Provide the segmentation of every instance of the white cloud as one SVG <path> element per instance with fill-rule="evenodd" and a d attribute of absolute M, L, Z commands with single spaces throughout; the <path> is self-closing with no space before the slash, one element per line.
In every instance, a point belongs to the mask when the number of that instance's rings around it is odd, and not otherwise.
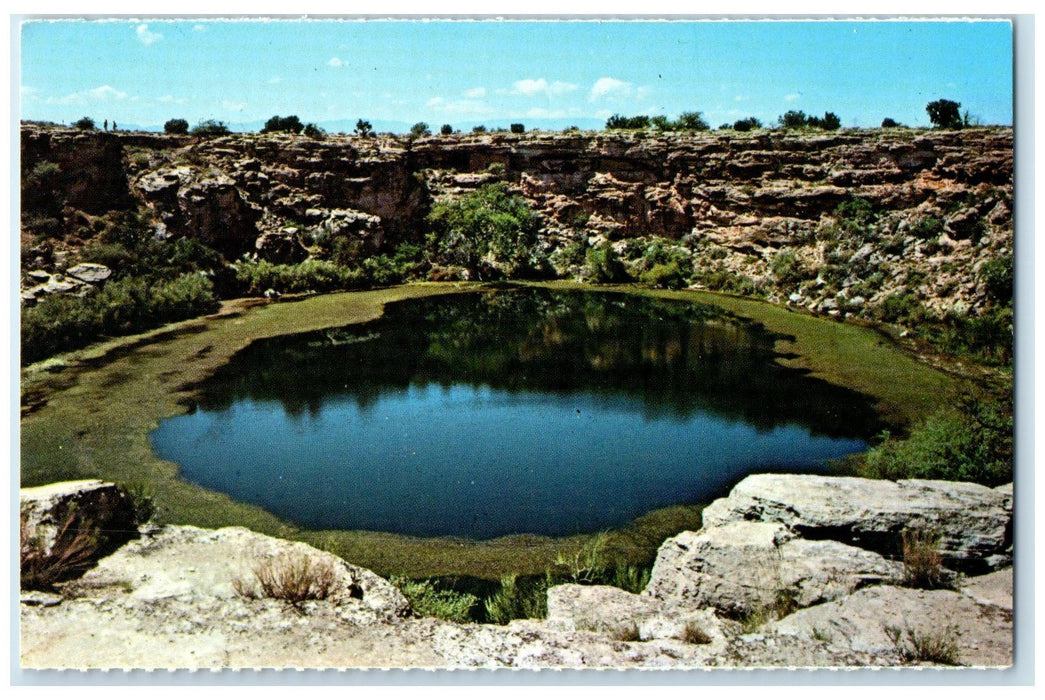
<path fill-rule="evenodd" d="M 492 111 L 491 107 L 482 101 L 465 99 L 461 100 L 447 100 L 438 96 L 430 99 L 425 103 L 427 107 L 442 113 L 456 115 L 465 115 L 486 114 Z"/>
<path fill-rule="evenodd" d="M 245 108 L 246 104 L 241 102 L 239 103 L 228 100 L 222 100 L 222 105 L 223 109 L 231 111 L 241 111 Z"/>
<path fill-rule="evenodd" d="M 785 95 L 783 99 L 789 103 L 796 101 L 802 97 L 802 93 L 790 93 Z"/>
<path fill-rule="evenodd" d="M 283 79 L 279 76 L 273 76 L 273 77 L 267 80 L 267 84 L 273 85 L 281 83 Z"/>
<path fill-rule="evenodd" d="M 498 94 L 533 96 L 542 94 L 548 96 L 560 96 L 576 90 L 578 85 L 561 81 L 550 82 L 543 78 L 537 79 L 524 79 L 514 82 L 510 90 L 498 90 Z"/>
<path fill-rule="evenodd" d="M 531 96 L 545 92 L 548 90 L 548 84 L 545 79 L 541 78 L 536 80 L 530 79 L 525 79 L 514 82 L 512 90 L 516 94 Z"/>
<path fill-rule="evenodd" d="M 136 29 L 136 33 L 138 40 L 147 46 L 162 40 L 163 36 L 161 34 L 150 31 L 147 24 L 139 24 Z"/>
<path fill-rule="evenodd" d="M 128 94 L 118 90 L 108 85 L 104 85 L 87 91 L 88 96 L 93 100 L 98 101 L 122 100 L 127 98 Z"/>
<path fill-rule="evenodd" d="M 344 63 L 340 58 L 335 56 L 330 59 L 326 64 L 331 67 L 338 68 L 343 67 Z"/>
<path fill-rule="evenodd" d="M 474 99 L 485 97 L 487 93 L 486 87 L 477 87 L 464 91 L 463 95 L 467 98 Z"/>
<path fill-rule="evenodd" d="M 203 32 L 207 31 L 205 26 L 200 24 L 197 24 L 192 27 L 192 31 L 195 32 Z"/>
<path fill-rule="evenodd" d="M 108 85 L 104 85 L 95 88 L 72 93 L 62 97 L 48 97 L 44 101 L 49 104 L 74 104 L 101 103 L 124 100 L 128 98 L 128 94 L 118 90 Z"/>
<path fill-rule="evenodd" d="M 590 91 L 590 100 L 593 101 L 607 97 L 621 97 L 630 95 L 633 87 L 631 83 L 619 80 L 609 77 L 602 77 L 595 82 Z"/>
<path fill-rule="evenodd" d="M 168 104 L 186 104 L 188 99 L 184 98 L 176 98 L 172 95 L 168 94 L 157 98 L 157 102 Z"/>
<path fill-rule="evenodd" d="M 20 96 L 23 101 L 31 101 L 39 98 L 39 90 L 38 88 L 22 85 L 20 88 Z"/>

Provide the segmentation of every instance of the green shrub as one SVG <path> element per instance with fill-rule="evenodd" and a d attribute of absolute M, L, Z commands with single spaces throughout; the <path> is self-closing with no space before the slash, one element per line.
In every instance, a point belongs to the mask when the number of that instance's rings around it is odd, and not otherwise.
<path fill-rule="evenodd" d="M 936 217 L 927 217 L 914 222 L 909 228 L 911 235 L 922 240 L 937 240 L 944 229 L 944 224 L 942 220 Z"/>
<path fill-rule="evenodd" d="M 807 269 L 798 259 L 794 251 L 790 250 L 784 250 L 776 254 L 771 261 L 770 267 L 774 275 L 780 283 L 796 283 L 809 277 L 810 273 Z"/>
<path fill-rule="evenodd" d="M 626 117 L 618 114 L 614 114 L 606 121 L 606 130 L 615 130 L 620 129 L 633 130 L 648 129 L 651 125 L 650 117 L 643 115 L 632 117 Z"/>
<path fill-rule="evenodd" d="M 87 116 L 85 116 L 74 122 L 72 126 L 75 128 L 83 130 L 96 130 L 97 128 L 93 119 Z"/>
<path fill-rule="evenodd" d="M 431 135 L 431 132 L 426 122 L 418 122 L 411 126 L 409 134 L 413 137 L 419 137 Z"/>
<path fill-rule="evenodd" d="M 296 115 L 282 117 L 275 115 L 267 120 L 262 130 L 262 133 L 268 133 L 283 132 L 295 134 L 299 134 L 305 127 Z"/>
<path fill-rule="evenodd" d="M 443 124 L 440 129 L 440 133 L 443 135 L 448 135 L 453 134 L 454 130 L 452 125 L 448 124 Z"/>
<path fill-rule="evenodd" d="M 193 135 L 205 137 L 215 137 L 224 136 L 230 134 L 230 130 L 224 122 L 213 120 L 202 120 L 190 131 Z"/>
<path fill-rule="evenodd" d="M 640 281 L 644 284 L 654 287 L 672 289 L 680 289 L 688 285 L 688 281 L 686 276 L 680 268 L 677 262 L 673 261 L 665 264 L 656 264 L 651 268 L 640 275 Z"/>
<path fill-rule="evenodd" d="M 164 125 L 164 132 L 170 134 L 188 134 L 189 126 L 187 120 L 175 118 L 167 121 Z"/>
<path fill-rule="evenodd" d="M 874 311 L 874 315 L 880 320 L 888 322 L 901 322 L 908 319 L 918 311 L 922 306 L 917 293 L 909 290 L 901 292 L 895 292 L 886 297 Z"/>
<path fill-rule="evenodd" d="M 470 593 L 436 588 L 431 580 L 415 581 L 393 577 L 392 582 L 408 599 L 414 611 L 421 615 L 434 617 L 454 622 L 463 623 L 476 621 L 480 606 L 480 598 Z"/>
<path fill-rule="evenodd" d="M 962 129 L 964 122 L 960 113 L 960 103 L 944 99 L 939 99 L 927 104 L 926 110 L 934 127 L 944 129 Z"/>
<path fill-rule="evenodd" d="M 529 276 L 539 272 L 540 266 L 535 250 L 539 221 L 525 200 L 510 193 L 506 182 L 487 183 L 471 193 L 435 204 L 427 218 L 430 229 L 427 239 L 433 261 L 443 265 L 464 267 L 481 280 L 501 276 L 512 277 Z"/>
<path fill-rule="evenodd" d="M 514 619 L 542 619 L 547 617 L 547 592 L 549 584 L 548 578 L 531 578 L 523 579 L 513 574 L 502 578 L 499 589 L 490 597 L 484 601 L 485 621 L 503 625 Z"/>
<path fill-rule="evenodd" d="M 306 137 L 313 139 L 318 139 L 322 137 L 326 134 L 325 130 L 315 124 L 310 122 L 304 126 L 303 133 Z"/>
<path fill-rule="evenodd" d="M 584 263 L 590 268 L 590 276 L 593 281 L 601 283 L 618 283 L 630 281 L 630 276 L 619 256 L 608 241 L 601 245 L 587 250 Z"/>
<path fill-rule="evenodd" d="M 894 480 L 914 478 L 977 482 L 992 487 L 1012 481 L 1013 423 L 1010 409 L 991 401 L 974 398 L 961 401 L 957 407 L 942 409 L 913 429 L 906 440 L 898 440 L 884 432 L 881 444 L 866 453 L 858 470 L 861 476 Z"/>
<path fill-rule="evenodd" d="M 51 295 L 35 306 L 23 308 L 21 314 L 21 346 L 23 363 L 34 362 L 58 353 L 83 347 L 107 335 L 121 335 L 139 332 L 170 322 L 189 318 L 214 311 L 217 306 L 210 280 L 198 274 L 186 274 L 168 282 L 134 278 L 111 280 L 101 290 L 83 297 Z"/>
<path fill-rule="evenodd" d="M 521 134 L 525 132 L 524 124 L 520 123 L 511 123 L 510 126 L 510 133 Z"/>
<path fill-rule="evenodd" d="M 755 117 L 749 117 L 749 118 L 738 120 L 733 123 L 732 128 L 737 131 L 744 132 L 762 128 L 762 122 Z"/>
<path fill-rule="evenodd" d="M 359 287 L 365 282 L 364 271 L 347 269 L 329 261 L 310 259 L 297 264 L 275 264 L 264 260 L 254 261 L 244 261 L 237 263 L 236 270 L 237 283 L 242 292 L 249 295 L 260 295 L 270 289 L 282 293 L 325 292 Z"/>
<path fill-rule="evenodd" d="M 986 292 L 992 301 L 1002 304 L 1011 303 L 1013 296 L 1014 268 L 1012 255 L 1009 254 L 983 263 L 978 270 L 977 276 L 983 284 Z"/>

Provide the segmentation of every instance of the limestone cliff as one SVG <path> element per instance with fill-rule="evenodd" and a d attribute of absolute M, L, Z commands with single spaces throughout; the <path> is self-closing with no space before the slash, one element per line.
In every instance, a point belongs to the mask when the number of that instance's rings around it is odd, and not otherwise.
<path fill-rule="evenodd" d="M 803 133 L 779 131 L 697 133 L 598 132 L 461 134 L 420 138 L 327 135 L 317 139 L 283 134 L 236 134 L 213 139 L 147 134 L 86 132 L 27 124 L 22 127 L 23 199 L 42 209 L 23 211 L 23 265 L 26 272 L 75 265 L 75 251 L 91 239 L 91 219 L 113 209 L 144 211 L 161 238 L 195 237 L 233 260 L 246 253 L 285 262 L 323 254 L 312 243 L 322 238 L 351 237 L 370 253 L 393 250 L 401 241 L 423 241 L 426 214 L 434 202 L 501 179 L 530 203 L 541 219 L 540 246 L 562 276 L 583 276 L 583 259 L 570 258 L 569 250 L 609 241 L 636 272 L 649 265 L 641 257 L 654 238 L 665 239 L 687 265 L 686 276 L 694 285 L 737 291 L 834 315 L 856 314 L 875 318 L 889 296 L 908 291 L 929 310 L 975 313 L 991 301 L 989 288 L 977 273 L 984 262 L 1012 256 L 1013 133 L 1008 127 L 949 131 L 901 129 Z M 57 164 L 57 174 L 41 183 L 41 164 Z M 39 188 L 49 189 L 40 206 Z"/>

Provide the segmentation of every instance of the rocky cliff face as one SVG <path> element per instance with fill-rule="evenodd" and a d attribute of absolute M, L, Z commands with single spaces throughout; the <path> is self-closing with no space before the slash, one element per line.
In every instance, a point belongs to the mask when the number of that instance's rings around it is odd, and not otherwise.
<path fill-rule="evenodd" d="M 27 125 L 22 128 L 23 182 L 41 162 L 56 163 L 60 171 L 51 199 L 62 204 L 57 248 L 80 246 L 91 233 L 84 220 L 112 209 L 145 210 L 160 236 L 199 238 L 232 259 L 244 254 L 271 256 L 279 262 L 322 254 L 316 241 L 349 236 L 372 253 L 424 238 L 424 217 L 434 201 L 468 192 L 486 182 L 504 180 L 540 214 L 540 245 L 562 276 L 583 275 L 583 262 L 567 251 L 608 241 L 637 272 L 650 263 L 641 258 L 654 238 L 667 239 L 694 285 L 745 292 L 835 315 L 868 315 L 899 289 L 914 293 L 930 310 L 974 312 L 989 302 L 989 290 L 976 275 L 983 263 L 1012 253 L 1013 134 L 1008 128 L 932 132 L 902 129 L 806 134 L 786 132 L 655 134 L 625 132 L 450 135 L 417 139 L 332 135 L 317 139 L 287 135 L 234 135 L 206 140 L 158 135 L 89 133 Z M 34 218 L 23 220 L 23 242 L 31 249 Z M 860 207 L 838 209 L 859 199 Z"/>

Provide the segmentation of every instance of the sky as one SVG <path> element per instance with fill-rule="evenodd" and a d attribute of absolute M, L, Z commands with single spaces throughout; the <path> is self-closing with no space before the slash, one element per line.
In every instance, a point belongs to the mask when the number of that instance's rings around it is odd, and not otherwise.
<path fill-rule="evenodd" d="M 170 118 L 221 120 L 231 125 L 262 123 L 272 115 L 297 115 L 304 122 L 354 124 L 359 117 L 380 124 L 427 122 L 434 130 L 446 122 L 462 129 L 478 123 L 497 128 L 519 121 L 529 128 L 601 125 L 611 114 L 678 116 L 682 111 L 700 112 L 713 127 L 753 115 L 769 126 L 790 109 L 817 116 L 833 111 L 845 126 L 877 127 L 887 117 L 911 126 L 929 125 L 925 104 L 940 98 L 957 101 L 981 124 L 1012 124 L 1013 28 L 1005 21 L 300 21 L 151 20 L 25 21 L 20 33 L 20 118 L 70 123 L 84 116 L 128 126 L 159 128 Z"/>

